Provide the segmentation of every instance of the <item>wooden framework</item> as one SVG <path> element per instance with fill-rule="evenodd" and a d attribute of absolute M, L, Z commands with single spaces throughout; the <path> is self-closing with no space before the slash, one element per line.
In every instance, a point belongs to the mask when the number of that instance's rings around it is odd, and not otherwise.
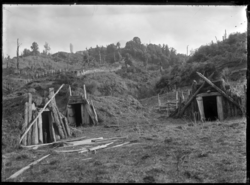
<path fill-rule="evenodd" d="M 180 107 L 171 115 L 170 116 L 177 118 L 184 117 L 189 118 L 193 120 L 198 120 L 196 119 L 202 120 L 202 121 L 206 119 L 204 109 L 206 105 L 204 105 L 203 99 L 206 97 L 210 97 L 214 96 L 216 99 L 216 105 L 218 117 L 219 120 L 223 120 L 228 117 L 232 117 L 239 116 L 243 115 L 242 107 L 241 98 L 231 92 L 230 91 L 230 87 L 225 89 L 225 85 L 223 81 L 218 81 L 212 82 L 207 78 L 201 74 L 197 72 L 197 74 L 205 81 L 200 85 L 193 85 L 192 91 L 188 98 L 186 102 L 184 102 L 182 106 L 178 106 Z"/>
<path fill-rule="evenodd" d="M 67 106 L 67 117 L 70 125 L 78 126 L 82 125 L 90 125 L 91 121 L 93 125 L 97 125 L 98 123 L 98 121 L 97 114 L 92 101 L 90 105 L 88 98 L 87 100 L 87 95 L 85 85 L 83 86 L 84 90 L 84 94 L 79 96 L 75 96 L 71 95 L 69 98 L 69 100 Z M 76 119 L 76 104 L 78 104 L 78 106 L 80 109 L 80 110 L 81 116 L 80 114 L 81 119 L 81 123 L 78 122 L 80 121 Z M 78 116 L 79 118 L 79 115 Z"/>
<path fill-rule="evenodd" d="M 34 103 L 32 103 L 32 97 L 31 93 L 28 93 L 28 98 L 29 96 L 28 102 L 25 103 L 24 122 L 22 126 L 22 130 L 23 134 L 20 140 L 21 144 L 25 146 L 41 144 L 54 142 L 58 140 L 67 138 L 67 137 L 71 136 L 71 132 L 68 123 L 68 121 L 64 115 L 60 113 L 57 107 L 54 97 L 55 96 L 54 92 L 54 88 L 49 88 L 49 96 L 50 100 L 48 102 L 48 98 L 44 99 L 46 103 L 43 109 L 36 107 Z"/>

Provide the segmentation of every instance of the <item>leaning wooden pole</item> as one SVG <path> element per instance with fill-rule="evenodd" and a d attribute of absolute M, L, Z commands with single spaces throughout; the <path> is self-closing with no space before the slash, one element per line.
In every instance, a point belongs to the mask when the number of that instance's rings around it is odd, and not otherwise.
<path fill-rule="evenodd" d="M 47 102 L 43 108 L 39 113 L 37 116 L 30 125 L 26 131 L 20 139 L 19 143 L 19 145 L 25 136 L 29 131 L 32 126 L 38 117 L 40 116 L 47 106 L 52 100 L 55 96 L 61 89 L 64 85 L 63 83 L 61 86 L 53 96 L 54 97 L 50 97 L 52 98 Z"/>
<path fill-rule="evenodd" d="M 209 84 L 219 92 L 226 98 L 231 102 L 237 107 L 239 108 L 242 113 L 243 113 L 243 111 L 240 105 L 237 103 L 223 91 L 208 79 L 200 73 L 198 71 L 197 73 L 198 75 Z"/>
<path fill-rule="evenodd" d="M 63 139 L 65 138 L 65 134 L 64 133 L 63 128 L 60 121 L 60 116 L 59 116 L 56 108 L 56 104 L 54 98 L 52 99 L 54 100 L 52 100 L 50 105 L 55 121 L 55 125 L 57 126 L 59 134 L 62 140 Z M 53 97 L 54 94 L 54 88 L 49 88 L 49 97 Z"/>

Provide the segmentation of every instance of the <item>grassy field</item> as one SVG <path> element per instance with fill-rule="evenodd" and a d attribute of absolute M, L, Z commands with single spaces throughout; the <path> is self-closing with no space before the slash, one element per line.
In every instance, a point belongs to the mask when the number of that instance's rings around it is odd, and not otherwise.
<path fill-rule="evenodd" d="M 17 149 L 7 153 L 3 153 L 2 170 L 2 181 L 23 167 L 47 154 L 51 154 L 48 158 L 26 171 L 14 180 L 16 182 L 108 182 L 116 183 L 123 182 L 130 182 L 183 183 L 241 183 L 246 182 L 246 122 L 245 118 L 237 118 L 221 122 L 189 123 L 184 120 L 164 119 L 155 117 L 147 122 L 135 118 L 136 123 L 129 123 L 126 125 L 121 125 L 117 128 L 106 128 L 102 125 L 95 127 L 82 127 L 79 131 L 78 135 L 85 136 L 89 138 L 100 137 L 108 138 L 118 136 L 129 136 L 123 141 L 131 141 L 135 144 L 117 148 L 97 150 L 95 154 L 90 152 L 85 154 L 73 153 L 58 153 L 54 152 L 55 148 L 51 148 L 36 150 Z"/>
<path fill-rule="evenodd" d="M 198 123 L 190 122 L 186 120 L 166 118 L 166 114 L 157 112 L 153 108 L 157 101 L 157 98 L 144 99 L 142 103 L 135 99 L 137 81 L 142 82 L 142 76 L 147 81 L 147 76 L 131 74 L 131 79 L 117 74 L 109 74 L 103 73 L 77 78 L 72 75 L 57 74 L 36 79 L 27 84 L 22 83 L 23 76 L 4 76 L 3 82 L 12 82 L 13 88 L 12 92 L 6 91 L 3 96 L 2 141 L 2 164 L 1 177 L 3 182 L 14 173 L 34 161 L 50 153 L 47 158 L 29 169 L 13 180 L 6 181 L 25 182 L 97 182 L 106 183 L 129 182 L 148 183 L 153 182 L 162 183 L 246 183 L 246 118 L 244 117 L 221 121 Z M 94 127 L 80 127 L 72 129 L 74 137 L 81 137 L 92 138 L 101 137 L 108 138 L 126 135 L 126 139 L 119 140 L 111 146 L 128 141 L 132 143 L 121 147 L 109 149 L 109 147 L 92 152 L 80 154 L 78 152 L 72 153 L 55 153 L 61 148 L 50 147 L 33 150 L 22 149 L 18 146 L 23 120 L 23 106 L 27 99 L 27 92 L 31 92 L 36 101 L 47 95 L 48 88 L 53 87 L 57 90 L 62 84 L 66 84 L 55 98 L 60 112 L 65 113 L 68 95 L 68 85 L 71 85 L 72 93 L 77 94 L 83 92 L 83 82 L 100 82 L 100 86 L 96 85 L 96 91 L 103 92 L 102 84 L 110 79 L 114 79 L 116 85 L 112 92 L 107 95 L 98 95 L 94 93 L 89 96 L 94 102 L 101 123 Z M 243 85 L 235 83 L 233 87 L 244 97 Z M 67 149 L 77 149 L 82 147 L 71 147 Z M 86 83 L 87 91 L 91 85 Z"/>

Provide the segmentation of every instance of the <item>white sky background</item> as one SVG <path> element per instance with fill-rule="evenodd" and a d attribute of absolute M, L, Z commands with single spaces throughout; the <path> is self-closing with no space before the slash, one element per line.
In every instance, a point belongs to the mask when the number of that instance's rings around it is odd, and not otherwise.
<path fill-rule="evenodd" d="M 165 44 L 176 49 L 178 53 L 182 53 L 186 54 L 187 45 L 189 45 L 189 49 L 195 49 L 201 46 L 209 43 L 213 40 L 215 42 L 215 36 L 221 41 L 226 29 L 228 34 L 236 32 L 243 32 L 247 30 L 246 6 L 173 6 L 133 5 L 33 5 L 3 5 L 3 51 L 5 58 L 7 54 L 13 57 L 16 55 L 16 47 L 17 37 L 22 44 L 20 47 L 20 53 L 26 48 L 31 50 L 30 47 L 34 41 L 38 43 L 40 52 L 44 51 L 44 45 L 47 41 L 51 47 L 51 53 L 62 51 L 70 52 L 70 43 L 72 43 L 74 52 L 97 46 L 103 46 L 120 41 L 122 47 L 124 47 L 126 42 L 133 39 L 136 36 L 140 38 L 142 43 Z"/>

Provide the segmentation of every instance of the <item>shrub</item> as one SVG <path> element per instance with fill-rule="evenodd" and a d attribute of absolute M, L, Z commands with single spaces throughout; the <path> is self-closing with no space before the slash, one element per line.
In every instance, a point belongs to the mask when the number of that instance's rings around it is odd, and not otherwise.
<path fill-rule="evenodd" d="M 96 90 L 98 86 L 97 82 L 93 81 L 91 81 L 85 84 L 87 93 L 94 94 L 94 93 Z"/>

